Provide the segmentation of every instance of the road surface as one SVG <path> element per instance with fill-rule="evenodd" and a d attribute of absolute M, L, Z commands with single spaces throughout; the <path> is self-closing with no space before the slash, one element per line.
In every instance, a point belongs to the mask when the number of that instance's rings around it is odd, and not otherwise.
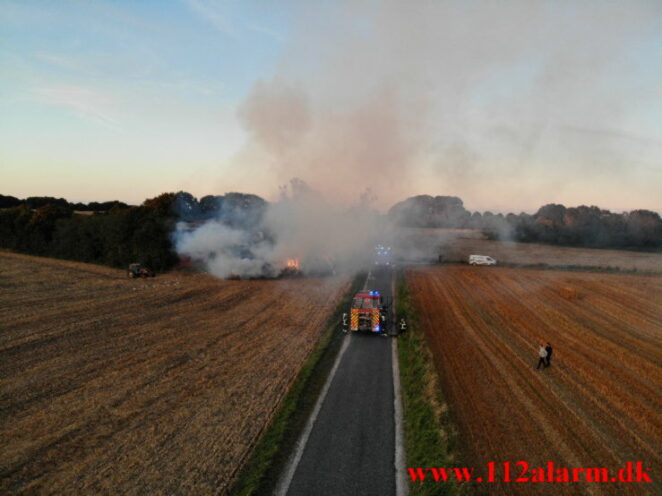
<path fill-rule="evenodd" d="M 320 407 L 298 461 L 290 464 L 291 480 L 280 487 L 281 493 L 292 496 L 317 495 L 387 496 L 396 494 L 394 396 L 392 352 L 392 339 L 375 335 L 350 333 L 348 346 L 342 355 Z M 369 274 L 365 289 L 380 291 L 385 301 L 392 300 L 392 273 L 389 269 Z"/>

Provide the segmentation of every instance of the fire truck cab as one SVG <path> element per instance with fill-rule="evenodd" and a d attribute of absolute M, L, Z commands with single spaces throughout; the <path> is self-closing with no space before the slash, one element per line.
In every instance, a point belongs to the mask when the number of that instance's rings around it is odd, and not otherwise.
<path fill-rule="evenodd" d="M 350 317 L 349 330 L 354 332 L 365 331 L 380 334 L 385 333 L 384 319 L 382 315 L 382 300 L 379 291 L 372 291 L 366 290 L 356 294 L 352 301 Z"/>

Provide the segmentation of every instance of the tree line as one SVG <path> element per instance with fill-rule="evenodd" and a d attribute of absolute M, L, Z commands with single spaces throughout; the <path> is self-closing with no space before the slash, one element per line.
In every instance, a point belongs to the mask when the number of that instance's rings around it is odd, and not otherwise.
<path fill-rule="evenodd" d="M 188 192 L 166 193 L 145 201 L 139 206 L 130 206 L 121 202 L 90 203 L 85 205 L 49 197 L 33 197 L 22 200 L 0 194 L 0 247 L 30 254 L 101 264 L 122 268 L 133 262 L 143 263 L 158 271 L 168 270 L 178 263 L 171 236 L 178 221 L 199 222 L 214 218 L 230 225 L 257 226 L 268 205 L 266 201 L 255 195 L 236 193 L 204 196 L 199 200 Z M 456 197 L 422 195 L 410 198 L 393 206 L 386 215 L 396 225 L 414 227 L 468 229 L 481 230 L 494 239 L 601 248 L 662 249 L 662 220 L 659 214 L 645 209 L 618 214 L 592 206 L 567 207 L 557 204 L 544 205 L 534 214 L 494 214 L 490 212 L 470 212 L 464 208 L 462 200 Z"/>
<path fill-rule="evenodd" d="M 29 197 L 25 199 L 19 199 L 12 196 L 0 195 L 0 209 L 17 207 L 23 205 L 31 209 L 39 208 L 48 205 L 54 205 L 69 208 L 75 211 L 90 212 L 104 212 L 108 211 L 114 207 L 128 207 L 128 204 L 115 200 L 116 201 L 96 202 L 84 203 L 80 202 L 76 203 L 71 203 L 63 198 L 45 197 Z"/>
<path fill-rule="evenodd" d="M 568 207 L 558 204 L 548 204 L 540 207 L 536 213 L 505 214 L 488 212 L 470 212 L 464 206 L 462 200 L 456 197 L 420 195 L 408 199 L 393 206 L 386 215 L 397 225 L 413 227 L 465 229 L 481 230 L 493 239 L 544 243 L 558 245 L 598 248 L 662 249 L 662 220 L 657 212 L 646 210 L 637 210 L 621 213 L 616 213 L 593 206 Z"/>
<path fill-rule="evenodd" d="M 154 198 L 146 200 L 139 206 L 130 206 L 119 201 L 82 203 L 71 203 L 62 198 L 44 197 L 32 197 L 22 200 L 9 196 L 0 195 L 0 247 L 34 255 L 53 257 L 125 268 L 132 262 L 142 263 L 157 271 L 165 271 L 176 265 L 179 261 L 173 247 L 172 234 L 178 221 L 196 222 L 211 219 L 217 219 L 229 225 L 257 225 L 268 203 L 256 195 L 237 193 L 229 193 L 225 195 L 208 195 L 199 200 L 189 193 L 181 191 L 177 193 L 164 193 Z"/>
<path fill-rule="evenodd" d="M 175 196 L 172 192 L 145 201 L 141 206 L 129 206 L 121 202 L 91 203 L 80 209 L 80 204 L 70 203 L 63 199 L 44 197 L 29 198 L 11 206 L 0 207 L 0 247 L 30 254 L 60 258 L 126 268 L 129 263 L 140 262 L 160 271 L 169 269 L 177 263 L 177 257 L 172 251 L 170 237 L 175 220 L 171 207 Z M 78 214 L 74 211 L 89 211 L 90 207 L 94 209 L 92 215 Z M 2 205 L 6 205 L 12 197 L 1 196 Z"/>

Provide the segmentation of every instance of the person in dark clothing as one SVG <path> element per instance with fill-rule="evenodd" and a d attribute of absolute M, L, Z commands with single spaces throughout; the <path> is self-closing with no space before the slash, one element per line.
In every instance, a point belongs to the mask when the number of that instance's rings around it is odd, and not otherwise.
<path fill-rule="evenodd" d="M 549 367 L 551 364 L 551 359 L 553 351 L 553 349 L 550 343 L 548 342 L 547 341 L 545 348 L 546 353 L 547 351 L 546 362 L 546 367 Z"/>
<path fill-rule="evenodd" d="M 540 368 L 542 364 L 543 370 L 546 366 L 546 364 L 547 352 L 544 346 L 541 344 L 539 348 L 539 353 L 538 351 L 539 356 L 539 360 L 536 369 L 540 369 Z"/>

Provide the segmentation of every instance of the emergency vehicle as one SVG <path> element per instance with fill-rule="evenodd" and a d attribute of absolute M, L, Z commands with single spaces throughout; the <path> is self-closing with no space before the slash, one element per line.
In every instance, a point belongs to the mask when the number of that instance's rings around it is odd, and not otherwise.
<path fill-rule="evenodd" d="M 383 315 L 383 310 L 382 299 L 379 291 L 374 291 L 366 290 L 356 294 L 352 301 L 350 316 L 349 330 L 355 332 L 364 331 L 381 334 L 387 332 L 384 324 L 385 320 L 385 315 Z"/>

